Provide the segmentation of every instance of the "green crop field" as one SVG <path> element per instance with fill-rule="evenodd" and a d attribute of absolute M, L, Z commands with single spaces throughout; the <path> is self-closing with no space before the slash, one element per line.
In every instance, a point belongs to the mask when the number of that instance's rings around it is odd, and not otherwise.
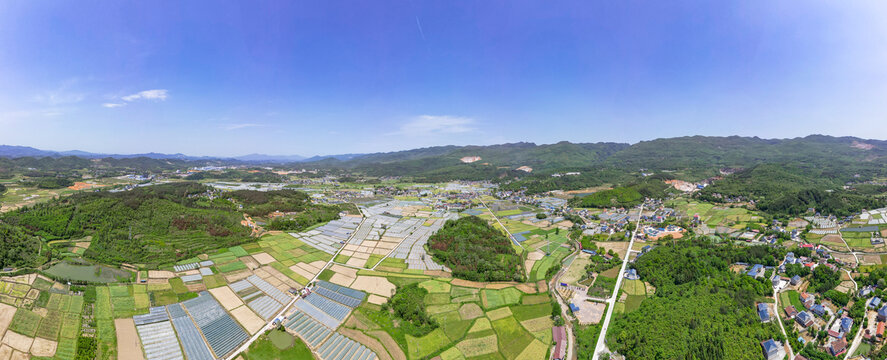
<path fill-rule="evenodd" d="M 409 359 L 417 359 L 425 357 L 434 353 L 446 347 L 451 342 L 441 328 L 437 328 L 423 337 L 418 338 L 408 335 L 406 337 Z"/>
<path fill-rule="evenodd" d="M 114 318 L 119 318 L 130 317 L 136 314 L 136 310 L 134 298 L 130 297 L 112 297 L 111 300 L 113 310 L 113 314 Z"/>
<path fill-rule="evenodd" d="M 63 360 L 74 360 L 76 355 L 76 339 L 72 338 L 62 338 L 58 343 L 55 355 L 55 358 Z"/>
<path fill-rule="evenodd" d="M 430 293 L 449 293 L 451 285 L 446 282 L 434 280 L 430 280 L 419 283 L 419 286 L 425 289 Z"/>
<path fill-rule="evenodd" d="M 522 299 L 522 305 L 532 305 L 550 302 L 550 297 L 546 294 L 537 294 L 535 295 L 524 295 Z"/>
<path fill-rule="evenodd" d="M 106 287 L 96 287 L 95 317 L 98 319 L 113 319 L 113 315 L 112 317 L 110 290 Z"/>
<path fill-rule="evenodd" d="M 51 340 L 57 340 L 63 319 L 63 313 L 59 311 L 49 311 L 45 317 L 42 320 L 36 333 L 36 336 Z"/>
<path fill-rule="evenodd" d="M 190 292 L 184 284 L 181 278 L 173 278 L 169 280 L 169 284 L 174 292 L 178 294 L 182 294 Z"/>
<path fill-rule="evenodd" d="M 516 304 L 520 302 L 521 292 L 515 288 L 510 287 L 500 290 L 485 289 L 481 291 L 481 297 L 484 308 L 488 309 L 492 309 L 503 306 L 508 305 Z"/>
<path fill-rule="evenodd" d="M 80 333 L 81 318 L 79 314 L 71 313 L 65 313 L 62 320 L 62 324 L 60 334 L 62 338 L 76 339 Z"/>
<path fill-rule="evenodd" d="M 521 321 L 547 316 L 551 316 L 552 308 L 550 303 L 543 303 L 535 305 L 515 306 L 511 306 L 511 310 L 515 319 L 520 322 Z"/>
<path fill-rule="evenodd" d="M 10 325 L 9 329 L 20 334 L 33 337 L 38 330 L 42 317 L 39 315 L 29 310 L 20 308 L 16 312 Z"/>
<path fill-rule="evenodd" d="M 629 295 L 646 295 L 646 288 L 643 281 L 637 280 L 624 280 L 622 284 L 622 289 Z"/>
<path fill-rule="evenodd" d="M 247 268 L 245 264 L 239 261 L 234 261 L 236 262 L 233 262 L 222 265 L 217 266 L 217 268 L 220 272 L 225 273 L 239 270 L 246 269 Z"/>
<path fill-rule="evenodd" d="M 493 321 L 492 325 L 498 337 L 499 348 L 506 359 L 516 359 L 519 354 L 534 340 L 533 336 L 529 333 L 512 317 L 507 317 Z"/>
<path fill-rule="evenodd" d="M 128 286 L 122 285 L 119 285 L 115 286 L 109 286 L 110 294 L 113 297 L 123 297 L 130 296 L 130 291 Z"/>

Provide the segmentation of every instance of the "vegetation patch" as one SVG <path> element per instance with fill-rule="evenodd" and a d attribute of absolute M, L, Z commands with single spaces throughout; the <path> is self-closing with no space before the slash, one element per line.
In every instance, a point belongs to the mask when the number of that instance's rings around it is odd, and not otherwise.
<path fill-rule="evenodd" d="M 453 277 L 474 281 L 524 281 L 524 272 L 521 258 L 514 251 L 511 240 L 506 237 L 502 232 L 491 226 L 484 220 L 474 216 L 468 216 L 455 220 L 448 220 L 440 230 L 429 238 L 428 243 L 431 255 L 438 261 L 453 270 Z"/>
<path fill-rule="evenodd" d="M 405 333 L 414 337 L 421 337 L 437 328 L 438 324 L 434 319 L 429 316 L 423 301 L 428 291 L 420 287 L 416 284 L 412 284 L 402 287 L 398 287 L 396 293 L 387 303 L 383 305 L 381 311 L 390 313 L 400 320 L 401 328 Z"/>
<path fill-rule="evenodd" d="M 406 335 L 409 358 L 413 359 L 422 358 L 432 354 L 442 348 L 448 345 L 450 341 L 442 329 L 438 328 L 421 337 L 415 337 L 410 335 Z"/>
<path fill-rule="evenodd" d="M 491 309 L 503 306 L 515 304 L 519 303 L 522 295 L 520 291 L 513 287 L 509 287 L 501 290 L 487 289 L 481 290 L 481 297 L 484 308 Z"/>
<path fill-rule="evenodd" d="M 23 335 L 33 337 L 36 333 L 42 319 L 41 316 L 27 309 L 19 308 L 16 312 L 10 325 L 9 329 Z"/>
<path fill-rule="evenodd" d="M 483 355 L 498 352 L 497 343 L 497 336 L 494 334 L 485 337 L 472 339 L 464 340 L 456 344 L 456 346 L 462 354 L 469 358 Z"/>
<path fill-rule="evenodd" d="M 477 304 L 473 303 L 468 303 L 463 305 L 459 309 L 459 314 L 463 320 L 471 320 L 483 316 L 483 311 Z"/>
<path fill-rule="evenodd" d="M 514 359 L 534 340 L 533 336 L 529 333 L 512 317 L 506 317 L 498 320 L 492 321 L 492 325 L 495 331 L 498 336 L 499 348 L 506 359 Z"/>

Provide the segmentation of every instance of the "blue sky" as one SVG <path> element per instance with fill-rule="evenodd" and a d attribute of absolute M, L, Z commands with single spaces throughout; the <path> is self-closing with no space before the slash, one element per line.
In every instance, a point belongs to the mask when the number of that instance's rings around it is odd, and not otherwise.
<path fill-rule="evenodd" d="M 781 1 L 555 1 L 270 1 L 0 1 L 0 143 L 56 150 L 76 149 L 110 153 L 160 152 L 226 156 L 253 153 L 305 155 L 387 151 L 446 144 L 489 144 L 520 141 L 627 142 L 686 135 L 740 135 L 784 138 L 817 133 L 887 139 L 887 2 Z"/>

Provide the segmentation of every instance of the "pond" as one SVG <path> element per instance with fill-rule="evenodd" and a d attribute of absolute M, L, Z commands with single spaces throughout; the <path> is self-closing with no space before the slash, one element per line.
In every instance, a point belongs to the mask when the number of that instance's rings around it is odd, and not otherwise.
<path fill-rule="evenodd" d="M 103 265 L 81 264 L 75 264 L 67 262 L 61 262 L 46 270 L 46 273 L 50 274 L 60 279 L 67 279 L 83 281 L 108 283 L 128 280 L 132 274 L 130 271 L 119 269 Z"/>

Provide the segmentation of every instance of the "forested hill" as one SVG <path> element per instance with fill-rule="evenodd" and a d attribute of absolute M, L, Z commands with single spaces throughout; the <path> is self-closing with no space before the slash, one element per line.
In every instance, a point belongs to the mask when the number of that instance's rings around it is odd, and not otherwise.
<path fill-rule="evenodd" d="M 721 168 L 747 168 L 766 163 L 774 163 L 844 170 L 848 168 L 865 172 L 875 164 L 887 164 L 887 142 L 849 137 L 837 137 L 813 135 L 802 138 L 784 139 L 762 139 L 755 137 L 714 137 L 700 136 L 668 138 L 640 142 L 632 145 L 616 143 L 575 143 L 563 142 L 546 145 L 520 143 L 484 146 L 443 146 L 387 153 L 363 155 L 344 161 L 332 159 L 294 164 L 298 167 L 340 168 L 375 176 L 413 176 L 430 180 L 467 179 L 494 179 L 504 177 L 546 177 L 554 173 L 574 170 L 599 172 L 613 169 L 636 172 L 641 170 L 673 172 L 675 177 L 696 180 L 716 175 Z M 479 156 L 482 160 L 472 163 L 461 163 L 461 157 Z M 514 170 L 522 165 L 534 168 L 531 174 Z"/>
<path fill-rule="evenodd" d="M 251 229 L 242 225 L 243 214 L 262 215 L 278 210 L 297 213 L 293 223 L 285 224 L 295 229 L 338 217 L 339 207 L 313 205 L 307 195 L 301 192 L 289 190 L 262 192 L 247 190 L 223 193 L 198 183 L 182 182 L 144 187 L 128 191 L 113 193 L 107 191 L 80 193 L 6 213 L 2 217 L 2 221 L 27 233 L 47 240 L 62 239 L 77 239 L 92 235 L 92 242 L 84 257 L 108 263 L 166 264 L 219 248 L 233 246 L 250 240 Z M 22 237 L 13 232 L 14 237 Z"/>

